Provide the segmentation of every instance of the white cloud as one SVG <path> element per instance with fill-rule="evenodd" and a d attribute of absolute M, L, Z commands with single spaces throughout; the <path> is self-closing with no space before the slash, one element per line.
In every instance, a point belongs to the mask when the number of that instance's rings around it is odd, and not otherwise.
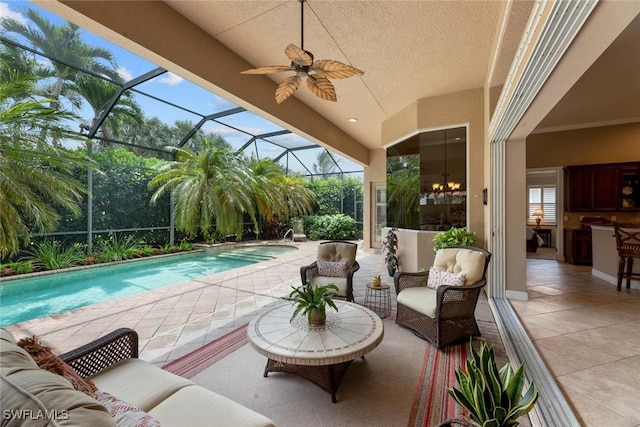
<path fill-rule="evenodd" d="M 8 18 L 13 19 L 25 25 L 28 23 L 25 17 L 21 13 L 14 11 L 10 9 L 8 3 L 0 2 L 0 21 L 4 18 Z"/>
<path fill-rule="evenodd" d="M 160 83 L 167 84 L 171 86 L 174 86 L 181 83 L 184 79 L 172 73 L 169 73 L 165 76 L 161 77 L 157 79 L 157 82 Z"/>
<path fill-rule="evenodd" d="M 121 66 L 120 65 L 117 69 L 117 71 L 118 75 L 122 77 L 125 82 L 129 81 L 133 79 L 133 77 L 132 73 L 125 68 Z"/>

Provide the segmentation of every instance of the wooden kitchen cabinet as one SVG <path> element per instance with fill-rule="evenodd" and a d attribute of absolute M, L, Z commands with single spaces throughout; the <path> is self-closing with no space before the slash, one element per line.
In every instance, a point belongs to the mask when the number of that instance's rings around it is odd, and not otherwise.
<path fill-rule="evenodd" d="M 565 168 L 565 181 L 566 207 L 567 211 L 617 211 L 640 210 L 640 162 L 628 163 L 570 166 Z"/>
<path fill-rule="evenodd" d="M 586 229 L 581 229 L 565 230 L 564 233 L 565 240 L 564 245 L 565 261 L 572 264 L 581 265 L 592 265 L 592 233 L 590 228 Z"/>

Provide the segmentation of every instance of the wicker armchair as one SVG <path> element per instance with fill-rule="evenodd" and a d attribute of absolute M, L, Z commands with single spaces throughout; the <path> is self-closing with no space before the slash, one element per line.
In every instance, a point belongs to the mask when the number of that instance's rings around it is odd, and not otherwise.
<path fill-rule="evenodd" d="M 486 273 L 491 254 L 483 249 L 475 247 L 457 247 L 441 249 L 437 252 L 433 267 L 441 271 L 466 274 L 466 283 L 462 286 L 441 285 L 434 289 L 427 287 L 430 272 L 398 272 L 393 276 L 397 298 L 397 323 L 412 330 L 418 336 L 429 341 L 439 348 L 471 336 L 479 336 L 480 332 L 475 317 L 475 310 L 480 291 L 486 283 Z"/>
<path fill-rule="evenodd" d="M 303 285 L 307 282 L 314 286 L 320 286 L 330 284 L 335 284 L 339 289 L 336 296 L 350 302 L 354 302 L 353 289 L 353 274 L 361 268 L 356 260 L 357 245 L 355 243 L 343 241 L 328 241 L 319 243 L 317 253 L 317 260 L 311 264 L 300 268 L 301 280 Z"/>

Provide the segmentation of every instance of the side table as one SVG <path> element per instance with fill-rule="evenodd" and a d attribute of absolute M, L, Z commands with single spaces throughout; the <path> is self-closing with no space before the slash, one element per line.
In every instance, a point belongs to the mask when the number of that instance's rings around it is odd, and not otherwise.
<path fill-rule="evenodd" d="M 375 312 L 381 318 L 385 318 L 391 314 L 390 285 L 382 284 L 379 286 L 374 286 L 372 283 L 367 284 L 365 297 L 364 306 Z"/>

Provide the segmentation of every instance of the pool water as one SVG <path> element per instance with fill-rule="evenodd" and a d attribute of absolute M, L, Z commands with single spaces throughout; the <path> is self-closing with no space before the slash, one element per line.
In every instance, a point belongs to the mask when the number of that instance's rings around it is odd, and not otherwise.
<path fill-rule="evenodd" d="M 12 280 L 0 283 L 0 327 L 50 315 L 105 301 L 194 279 L 272 259 L 286 251 L 295 250 L 295 247 L 261 245 L 228 249 L 214 255 L 201 252 L 193 254 L 180 254 L 173 256 L 118 264 Z"/>

